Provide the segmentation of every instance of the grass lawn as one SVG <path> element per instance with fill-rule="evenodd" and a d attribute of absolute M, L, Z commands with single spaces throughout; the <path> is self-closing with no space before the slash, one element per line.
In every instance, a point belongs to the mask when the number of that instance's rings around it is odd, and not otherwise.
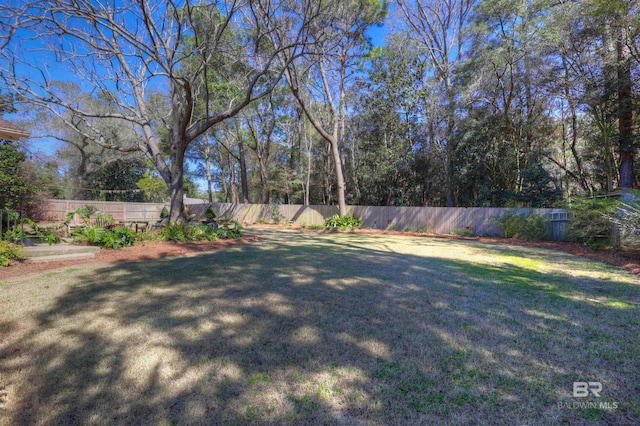
<path fill-rule="evenodd" d="M 104 265 L 84 265 L 0 283 L 0 424 L 361 424 L 638 424 L 640 420 L 640 282 L 634 276 L 613 267 L 554 251 L 476 242 L 382 235 L 317 234 L 286 230 L 252 228 L 263 238 L 260 242 L 195 256 Z M 577 381 L 602 383 L 600 397 L 573 398 L 573 384 Z"/>

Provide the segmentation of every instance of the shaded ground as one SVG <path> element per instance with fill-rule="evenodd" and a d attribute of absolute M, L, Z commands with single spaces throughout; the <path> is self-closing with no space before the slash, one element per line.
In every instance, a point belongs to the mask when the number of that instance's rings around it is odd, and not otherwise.
<path fill-rule="evenodd" d="M 555 241 L 549 241 L 535 242 L 504 238 L 486 237 L 461 237 L 453 235 L 434 234 L 413 232 L 394 231 L 365 229 L 361 229 L 348 232 L 346 233 L 361 234 L 409 236 L 455 240 L 467 240 L 491 243 L 507 244 L 528 247 L 552 249 L 595 260 L 619 267 L 640 276 L 640 248 L 623 247 L 620 251 L 606 250 L 595 250 L 581 244 L 569 242 Z M 326 233 L 330 231 L 304 230 L 308 232 Z"/>
<path fill-rule="evenodd" d="M 249 236 L 243 238 L 223 240 L 208 242 L 177 243 L 171 242 L 149 242 L 116 250 L 103 249 L 92 259 L 82 259 L 40 263 L 13 262 L 10 267 L 0 268 L 0 281 L 14 277 L 58 269 L 78 265 L 93 263 L 105 263 L 157 259 L 166 257 L 200 253 L 218 250 L 229 246 L 254 242 L 258 238 Z"/>
<path fill-rule="evenodd" d="M 144 260 L 198 253 L 216 250 L 231 245 L 248 243 L 257 241 L 258 237 L 245 237 L 240 239 L 209 242 L 181 243 L 163 242 L 149 242 L 118 250 L 103 250 L 93 259 L 70 260 L 66 261 L 34 264 L 15 262 L 9 267 L 0 268 L 0 280 L 81 264 Z M 619 267 L 640 276 L 640 250 L 636 249 L 626 248 L 616 253 L 611 250 L 594 250 L 576 243 L 547 241 L 543 242 L 530 242 L 512 239 L 476 237 L 466 238 L 450 235 L 443 235 L 409 232 L 364 229 L 350 232 L 357 234 L 412 236 L 431 238 L 439 238 L 453 240 L 473 240 L 482 242 L 506 244 L 550 249 L 565 252 L 595 260 Z M 285 229 L 291 228 L 278 226 L 260 225 L 264 228 Z M 327 233 L 327 231 L 304 230 L 305 232 L 320 233 Z"/>
<path fill-rule="evenodd" d="M 475 241 L 351 234 L 313 234 L 277 229 L 249 230 L 261 240 L 199 255 L 106 264 L 91 263 L 3 281 L 0 285 L 0 425 L 63 424 L 501 424 L 638 424 L 640 420 L 640 285 L 636 277 L 615 268 L 557 251 Z M 575 381 L 601 381 L 601 397 L 574 398 L 571 392 Z"/>

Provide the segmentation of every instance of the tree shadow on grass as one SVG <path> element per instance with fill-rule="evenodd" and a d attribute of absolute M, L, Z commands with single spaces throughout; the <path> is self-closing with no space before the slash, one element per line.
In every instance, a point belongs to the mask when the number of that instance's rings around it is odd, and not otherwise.
<path fill-rule="evenodd" d="M 571 422 L 590 420 L 617 421 L 638 416 L 638 401 L 631 397 L 640 378 L 636 367 L 640 329 L 637 306 L 611 303 L 620 300 L 600 294 L 582 296 L 597 284 L 586 278 L 577 284 L 566 278 L 512 265 L 507 267 L 397 253 L 389 249 L 367 249 L 369 243 L 385 241 L 382 237 L 318 236 L 272 231 L 265 234 L 262 243 L 196 256 L 109 265 L 79 279 L 47 310 L 36 316 L 40 327 L 0 350 L 0 373 L 13 378 L 14 406 L 5 413 L 10 424 L 242 424 L 247 422 L 281 424 L 530 423 L 543 423 L 551 416 Z M 624 403 L 620 410 L 589 412 L 561 409 L 557 402 L 569 399 L 573 380 L 601 380 L 610 399 Z M 608 282 L 617 292 L 638 298 L 638 288 L 623 282 Z"/>

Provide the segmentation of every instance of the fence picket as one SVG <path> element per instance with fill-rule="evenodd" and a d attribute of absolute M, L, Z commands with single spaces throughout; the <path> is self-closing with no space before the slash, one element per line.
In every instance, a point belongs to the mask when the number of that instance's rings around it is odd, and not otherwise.
<path fill-rule="evenodd" d="M 495 208 L 469 207 L 471 208 L 368 206 L 348 206 L 348 213 L 356 216 L 362 220 L 365 227 L 379 229 L 409 230 L 414 231 L 420 230 L 442 234 L 449 234 L 452 229 L 469 227 L 476 235 L 501 236 L 494 219 L 509 212 L 521 214 L 535 213 L 545 215 L 550 219 L 549 234 L 553 240 L 567 240 L 567 225 L 570 220 L 567 210 L 561 209 Z M 159 220 L 161 211 L 165 204 L 161 203 L 143 203 L 61 200 L 48 200 L 47 220 L 56 221 L 64 221 L 67 212 L 74 211 L 88 204 L 96 206 L 99 211 L 112 215 L 117 221 Z M 339 213 L 337 206 L 313 205 L 309 206 L 284 204 L 277 206 L 284 222 L 291 222 L 298 225 L 321 225 L 326 218 Z M 248 223 L 271 222 L 273 205 L 249 204 L 212 203 L 219 216 Z M 208 204 L 190 204 L 190 213 L 203 214 Z"/>

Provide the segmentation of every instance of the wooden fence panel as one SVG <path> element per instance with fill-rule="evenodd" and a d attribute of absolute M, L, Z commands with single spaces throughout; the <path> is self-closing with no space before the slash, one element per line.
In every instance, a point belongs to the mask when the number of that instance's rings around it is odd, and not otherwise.
<path fill-rule="evenodd" d="M 160 219 L 160 214 L 165 204 L 159 203 L 143 203 L 121 202 L 94 201 L 78 200 L 57 200 L 51 199 L 47 201 L 47 212 L 45 216 L 47 221 L 65 221 L 67 213 L 75 211 L 87 205 L 95 206 L 98 212 L 111 215 L 116 221 L 121 222 L 147 220 L 151 221 Z M 73 218 L 72 225 L 77 224 L 79 220 L 78 216 Z"/>
<path fill-rule="evenodd" d="M 468 227 L 475 235 L 500 236 L 500 231 L 494 220 L 508 213 L 522 214 L 535 213 L 545 215 L 550 219 L 548 234 L 551 240 L 567 240 L 567 226 L 570 220 L 567 210 L 559 209 L 494 208 L 401 207 L 387 206 L 347 206 L 348 213 L 354 215 L 362 220 L 365 227 L 379 229 L 392 229 L 404 231 L 421 231 L 448 234 L 455 228 L 463 229 Z M 48 200 L 47 219 L 53 221 L 64 221 L 67 213 L 78 209 L 88 204 L 93 205 L 101 212 L 109 214 L 121 222 L 136 220 L 159 220 L 161 210 L 165 205 L 161 203 L 133 203 L 66 200 Z M 338 213 L 338 206 L 312 205 L 278 205 L 282 222 L 292 222 L 299 225 L 321 225 L 325 219 Z M 213 203 L 219 216 L 246 223 L 271 222 L 274 205 L 248 204 Z M 209 204 L 189 204 L 189 212 L 200 218 Z"/>
<path fill-rule="evenodd" d="M 434 207 L 348 206 L 347 211 L 362 220 L 364 227 L 378 229 L 391 229 L 405 231 L 422 231 L 448 235 L 454 228 L 462 229 L 469 228 L 475 235 L 500 236 L 500 230 L 494 219 L 509 213 L 525 215 L 531 213 L 546 215 L 550 219 L 549 238 L 556 240 L 567 240 L 566 230 L 568 221 L 567 211 L 562 209 L 495 208 L 456 208 Z M 338 213 L 338 206 L 309 205 L 278 205 L 283 222 L 292 222 L 298 225 L 320 225 L 327 218 Z M 220 216 L 248 223 L 264 222 L 272 223 L 272 205 L 247 204 L 213 203 Z"/>

